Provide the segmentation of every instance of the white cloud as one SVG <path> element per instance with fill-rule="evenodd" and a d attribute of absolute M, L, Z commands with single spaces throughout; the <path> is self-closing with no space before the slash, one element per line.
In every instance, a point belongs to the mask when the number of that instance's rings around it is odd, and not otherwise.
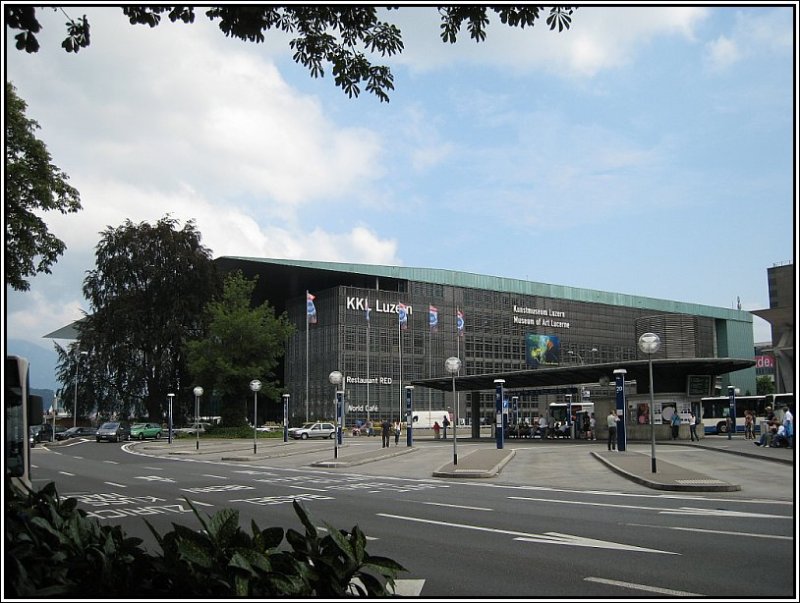
<path fill-rule="evenodd" d="M 574 13 L 571 29 L 563 32 L 550 31 L 543 18 L 531 29 L 512 28 L 502 25 L 496 17 L 492 18 L 484 43 L 476 44 L 464 29 L 456 45 L 442 43 L 438 34 L 438 16 L 435 10 L 424 8 L 403 8 L 388 15 L 400 22 L 406 46 L 402 56 L 392 60 L 421 72 L 439 69 L 457 61 L 498 66 L 516 72 L 540 70 L 568 77 L 593 76 L 604 70 L 613 69 L 634 62 L 639 49 L 657 36 L 678 36 L 690 41 L 694 39 L 696 27 L 708 16 L 708 9 L 697 7 L 603 7 L 583 6 Z"/>
<path fill-rule="evenodd" d="M 741 53 L 734 41 L 724 35 L 706 44 L 708 55 L 707 59 L 712 70 L 721 71 L 729 67 L 738 61 L 741 57 Z"/>

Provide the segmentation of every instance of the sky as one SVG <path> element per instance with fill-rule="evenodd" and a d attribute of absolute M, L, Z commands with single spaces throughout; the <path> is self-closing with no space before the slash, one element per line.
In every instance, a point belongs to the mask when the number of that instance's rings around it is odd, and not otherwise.
<path fill-rule="evenodd" d="M 5 78 L 14 84 L 53 159 L 80 192 L 83 210 L 76 214 L 43 214 L 49 229 L 68 246 L 51 273 L 34 277 L 29 292 L 4 291 L 6 353 L 32 357 L 31 387 L 55 388 L 53 341 L 42 336 L 91 312 L 81 288 L 103 230 L 131 221 L 153 223 L 168 214 L 182 223 L 193 219 L 213 256 L 265 257 L 439 268 L 730 308 L 750 310 L 768 308 L 767 268 L 795 259 L 797 149 L 795 3 L 769 7 L 687 5 L 581 6 L 569 31 L 552 33 L 541 20 L 533 29 L 510 29 L 493 17 L 485 43 L 476 44 L 465 32 L 454 46 L 440 41 L 436 8 L 411 5 L 382 15 L 401 28 L 405 49 L 400 56 L 373 59 L 392 68 L 395 87 L 387 104 L 366 92 L 352 99 L 335 86 L 330 71 L 317 80 L 293 60 L 287 35 L 272 32 L 263 45 L 229 39 L 198 10 L 194 25 L 166 22 L 155 28 L 130 25 L 118 7 L 66 7 L 71 19 L 86 14 L 91 24 L 91 45 L 74 55 L 61 50 L 66 15 L 40 7 L 40 52 L 22 53 L 5 37 Z M 754 341 L 770 341 L 769 324 L 754 316 Z"/>

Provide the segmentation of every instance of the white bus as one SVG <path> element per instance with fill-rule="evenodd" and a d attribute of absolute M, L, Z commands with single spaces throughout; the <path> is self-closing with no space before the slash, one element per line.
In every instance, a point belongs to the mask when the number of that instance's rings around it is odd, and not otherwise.
<path fill-rule="evenodd" d="M 777 420 L 782 421 L 783 415 L 783 407 L 787 406 L 794 411 L 794 396 L 791 392 L 787 394 L 774 394 L 750 396 L 735 396 L 735 433 L 744 433 L 745 413 L 749 409 L 755 418 L 755 433 L 760 433 L 761 423 L 766 421 L 767 413 L 766 408 L 770 407 L 775 414 Z M 730 412 L 730 405 L 728 396 L 718 396 L 701 398 L 702 413 L 701 417 L 705 434 L 728 434 L 728 419 Z"/>

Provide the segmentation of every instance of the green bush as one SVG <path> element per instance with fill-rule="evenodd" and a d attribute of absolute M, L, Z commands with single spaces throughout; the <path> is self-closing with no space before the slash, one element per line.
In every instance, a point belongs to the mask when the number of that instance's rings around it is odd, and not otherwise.
<path fill-rule="evenodd" d="M 38 491 L 20 489 L 6 482 L 5 574 L 6 594 L 11 597 L 94 597 L 101 593 L 104 598 L 173 596 L 204 598 L 238 596 L 262 597 L 281 596 L 385 596 L 393 592 L 394 580 L 403 567 L 389 558 L 372 556 L 366 552 L 366 537 L 357 525 L 349 532 L 326 525 L 327 532 L 322 538 L 307 511 L 295 501 L 294 509 L 305 529 L 304 533 L 275 527 L 262 530 L 252 521 L 250 535 L 240 528 L 238 511 L 226 508 L 205 519 L 191 506 L 202 529 L 194 529 L 173 523 L 173 530 L 162 535 L 146 522 L 163 551 L 159 554 L 145 552 L 140 538 L 127 537 L 119 526 L 104 525 L 78 508 L 76 499 L 60 499 L 53 482 Z"/>

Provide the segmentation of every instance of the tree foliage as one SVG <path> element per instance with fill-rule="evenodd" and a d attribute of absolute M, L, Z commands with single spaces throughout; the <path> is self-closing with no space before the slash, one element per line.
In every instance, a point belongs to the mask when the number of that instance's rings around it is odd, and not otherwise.
<path fill-rule="evenodd" d="M 257 43 L 264 42 L 267 31 L 277 30 L 294 35 L 289 44 L 295 61 L 308 69 L 312 77 L 324 77 L 326 68 L 333 74 L 335 84 L 350 97 L 358 97 L 363 86 L 383 102 L 389 102 L 388 92 L 394 89 L 394 78 L 388 66 L 373 64 L 367 56 L 378 54 L 385 57 L 401 53 L 404 47 L 400 29 L 395 25 L 378 19 L 378 7 L 363 5 L 251 5 L 215 5 L 204 11 L 209 21 L 216 22 L 226 36 Z M 533 27 L 546 9 L 540 6 L 520 5 L 482 6 L 439 6 L 441 37 L 444 42 L 456 43 L 462 26 L 466 24 L 470 37 L 477 42 L 485 41 L 490 12 L 495 13 L 503 24 L 513 27 Z M 34 8 L 29 6 L 11 6 L 6 8 L 6 22 L 9 29 L 21 31 L 15 36 L 17 49 L 37 53 L 39 45 L 36 35 L 42 29 Z M 173 22 L 193 23 L 195 19 L 194 6 L 126 6 L 122 10 L 132 24 L 140 24 L 157 27 L 165 14 Z M 76 52 L 90 45 L 89 24 L 85 15 L 80 19 L 67 21 L 67 35 L 61 46 L 68 52 Z M 555 6 L 547 10 L 547 25 L 551 31 L 569 29 L 575 7 Z"/>
<path fill-rule="evenodd" d="M 134 224 L 129 220 L 117 228 L 107 227 L 96 248 L 96 268 L 88 272 L 82 289 L 92 309 L 78 325 L 80 349 L 90 353 L 80 360 L 80 389 L 88 388 L 86 399 L 97 405 L 101 415 L 146 411 L 151 419 L 160 419 L 168 393 L 176 393 L 178 404 L 192 405 L 191 383 L 187 369 L 185 343 L 202 332 L 201 320 L 203 308 L 219 289 L 220 283 L 208 249 L 201 245 L 201 236 L 191 220 L 180 229 L 176 220 L 166 216 L 153 225 L 146 223 Z M 71 379 L 75 353 L 64 354 L 58 370 Z"/>
<path fill-rule="evenodd" d="M 76 212 L 81 209 L 79 192 L 67 183 L 68 176 L 51 162 L 51 157 L 44 142 L 36 138 L 35 132 L 39 127 L 37 122 L 26 117 L 26 104 L 16 93 L 15 87 L 6 81 L 6 102 L 5 125 L 6 149 L 5 180 L 5 209 L 6 225 L 5 258 L 6 284 L 19 291 L 27 291 L 30 286 L 28 278 L 40 273 L 51 273 L 51 267 L 66 248 L 65 244 L 48 230 L 40 214 L 47 211 L 57 210 L 64 214 Z"/>
<path fill-rule="evenodd" d="M 204 323 L 208 326 L 205 336 L 187 343 L 188 363 L 191 374 L 209 393 L 213 392 L 222 402 L 221 412 L 223 425 L 232 426 L 243 424 L 247 415 L 247 405 L 251 396 L 249 382 L 256 378 L 262 382 L 262 388 L 259 394 L 267 399 L 280 399 L 275 370 L 284 352 L 286 340 L 290 337 L 294 329 L 285 313 L 277 317 L 273 308 L 266 302 L 255 308 L 251 307 L 256 280 L 248 280 L 237 270 L 226 276 L 221 298 L 211 301 L 205 309 Z"/>

